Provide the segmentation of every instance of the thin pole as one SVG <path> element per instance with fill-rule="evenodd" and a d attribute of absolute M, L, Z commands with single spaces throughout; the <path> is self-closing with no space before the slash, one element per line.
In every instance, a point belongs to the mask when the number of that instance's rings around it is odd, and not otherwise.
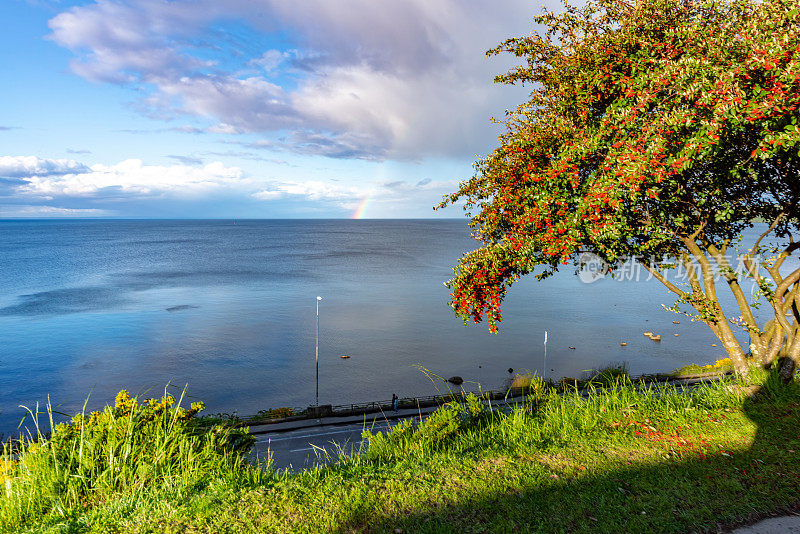
<path fill-rule="evenodd" d="M 320 297 L 317 297 L 316 306 L 316 338 L 315 349 L 316 371 L 316 406 L 319 407 L 319 340 L 319 303 Z"/>
<path fill-rule="evenodd" d="M 546 366 L 547 368 L 546 359 L 546 355 L 547 339 L 548 335 L 546 330 L 544 336 L 544 362 L 543 375 L 543 379 L 546 379 Z"/>

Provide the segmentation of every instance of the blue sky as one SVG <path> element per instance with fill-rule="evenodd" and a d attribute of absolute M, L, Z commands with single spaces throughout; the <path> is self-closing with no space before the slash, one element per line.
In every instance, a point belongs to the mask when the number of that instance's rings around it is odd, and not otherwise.
<path fill-rule="evenodd" d="M 523 1 L 461 0 L 3 0 L 0 4 L 0 69 L 6 74 L 0 92 L 0 217 L 193 217 L 197 218 L 459 217 L 459 208 L 434 213 L 431 207 L 472 173 L 472 162 L 495 146 L 499 129 L 489 121 L 523 100 L 528 89 L 495 85 L 491 78 L 511 66 L 511 58 L 486 58 L 483 52 L 507 37 L 528 34 L 539 7 Z"/>

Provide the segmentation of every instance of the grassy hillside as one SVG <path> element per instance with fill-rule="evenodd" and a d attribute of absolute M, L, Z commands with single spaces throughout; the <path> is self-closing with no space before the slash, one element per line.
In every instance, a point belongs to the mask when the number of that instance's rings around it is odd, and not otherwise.
<path fill-rule="evenodd" d="M 796 387 L 782 388 L 766 375 L 755 388 L 729 381 L 716 382 L 682 394 L 667 386 L 634 387 L 623 378 L 603 394 L 560 396 L 535 380 L 527 403 L 511 411 L 488 407 L 473 397 L 465 405 L 447 405 L 418 427 L 403 423 L 388 434 L 368 434 L 369 446 L 361 456 L 341 458 L 337 464 L 296 474 L 273 472 L 268 462 L 256 469 L 241 460 L 247 437 L 224 427 L 208 432 L 200 418 L 163 399 L 140 405 L 125 397 L 99 415 L 80 417 L 37 444 L 22 443 L 18 461 L 7 458 L 2 464 L 5 490 L 0 497 L 0 526 L 7 531 L 54 532 L 449 532 L 579 531 L 680 532 L 716 529 L 800 505 L 800 396 Z"/>

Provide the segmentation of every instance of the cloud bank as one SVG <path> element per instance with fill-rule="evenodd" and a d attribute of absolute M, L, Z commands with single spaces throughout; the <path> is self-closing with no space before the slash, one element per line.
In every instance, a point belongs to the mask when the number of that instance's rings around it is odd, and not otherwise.
<path fill-rule="evenodd" d="M 174 165 L 170 166 L 148 165 L 137 159 L 129 159 L 113 165 L 96 164 L 88 166 L 73 160 L 61 160 L 45 159 L 34 156 L 1 156 L 0 161 L 0 177 L 17 179 L 16 193 L 21 196 L 64 197 L 79 197 L 102 196 L 124 193 L 143 195 L 159 195 L 170 193 L 180 196 L 188 196 L 241 183 L 244 175 L 238 167 L 225 167 L 220 161 L 206 165 Z"/>
<path fill-rule="evenodd" d="M 358 185 L 341 184 L 335 177 L 325 180 L 285 180 L 252 176 L 235 166 L 226 166 L 219 161 L 206 164 L 189 161 L 173 165 L 148 165 L 137 159 L 129 159 L 113 164 L 86 164 L 71 160 L 45 159 L 32 156 L 0 156 L 0 217 L 138 216 L 137 206 L 161 206 L 158 212 L 166 216 L 181 216 L 183 207 L 196 214 L 199 207 L 224 209 L 227 204 L 250 203 L 254 213 L 270 214 L 275 206 L 292 209 L 302 208 L 306 213 L 337 214 L 345 216 L 367 198 L 376 204 L 399 205 L 415 202 L 428 206 L 445 191 L 455 186 L 454 181 L 435 181 L 427 179 L 413 183 L 400 180 L 374 182 Z"/>
<path fill-rule="evenodd" d="M 28 178 L 44 176 L 61 176 L 69 174 L 84 173 L 88 171 L 88 167 L 73 160 L 60 159 L 56 160 L 50 159 L 43 159 L 33 156 L 0 156 L 0 178 Z"/>
<path fill-rule="evenodd" d="M 525 91 L 493 86 L 491 77 L 507 67 L 499 61 L 489 62 L 482 53 L 506 37 L 527 33 L 534 8 L 521 0 L 508 0 L 500 7 L 488 0 L 340 0 L 334 3 L 326 0 L 230 0 L 222 3 L 217 0 L 101 0 L 67 9 L 50 20 L 51 39 L 74 53 L 70 70 L 89 81 L 135 87 L 143 96 L 137 105 L 148 116 L 169 119 L 188 115 L 208 123 L 195 131 L 226 135 L 261 134 L 266 148 L 337 158 L 417 160 L 428 157 L 470 157 L 486 151 L 495 140 L 488 121 L 519 101 Z"/>

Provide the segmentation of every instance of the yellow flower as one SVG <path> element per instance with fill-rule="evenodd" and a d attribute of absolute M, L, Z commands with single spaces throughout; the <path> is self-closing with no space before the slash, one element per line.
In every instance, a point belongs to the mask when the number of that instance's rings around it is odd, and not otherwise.
<path fill-rule="evenodd" d="M 0 459 L 0 482 L 4 483 L 8 486 L 12 477 L 11 473 L 12 474 L 17 465 L 16 461 L 5 459 Z"/>
<path fill-rule="evenodd" d="M 115 406 L 118 408 L 122 408 L 127 405 L 130 399 L 129 393 L 125 390 L 121 390 L 117 395 L 115 401 Z"/>

